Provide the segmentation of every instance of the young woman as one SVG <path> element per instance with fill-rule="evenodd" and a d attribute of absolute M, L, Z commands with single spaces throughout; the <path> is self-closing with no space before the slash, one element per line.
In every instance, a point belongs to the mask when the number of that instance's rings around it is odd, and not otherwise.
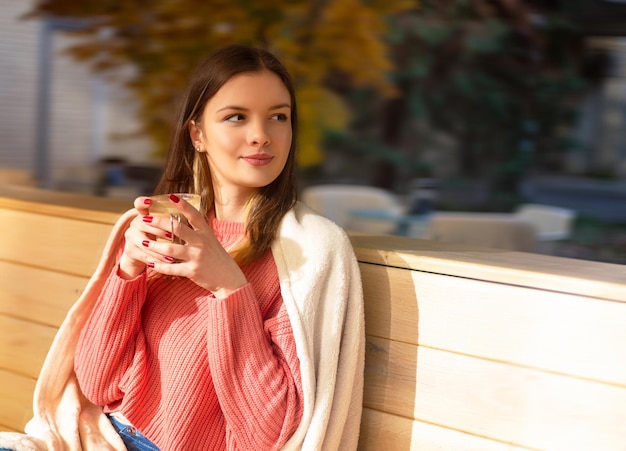
<path fill-rule="evenodd" d="M 301 449 L 356 450 L 361 412 L 364 345 L 362 297 L 359 270 L 350 244 L 343 230 L 296 201 L 295 160 L 297 110 L 293 84 L 283 65 L 268 51 L 235 45 L 214 52 L 196 71 L 186 92 L 158 193 L 192 192 L 202 195 L 200 212 L 174 194 L 170 196 L 172 205 L 189 220 L 189 226 L 150 215 L 151 198 L 141 198 L 116 224 L 96 273 L 64 322 L 44 364 L 35 395 L 35 414 L 26 431 L 48 443 L 97 449 L 121 447 L 120 436 L 128 449 L 197 450 Z M 174 235 L 183 241 L 179 244 L 170 240 Z"/>

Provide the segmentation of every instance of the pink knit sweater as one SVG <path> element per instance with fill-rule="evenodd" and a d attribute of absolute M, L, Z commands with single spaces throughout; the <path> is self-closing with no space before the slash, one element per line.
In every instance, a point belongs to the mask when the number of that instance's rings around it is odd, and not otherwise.
<path fill-rule="evenodd" d="M 300 371 L 292 330 L 281 296 L 273 255 L 269 251 L 264 257 L 243 270 L 249 283 L 225 299 L 219 300 L 187 278 L 170 278 L 145 272 L 130 282 L 119 277 L 114 269 L 80 338 L 75 358 L 75 369 L 81 388 L 89 400 L 105 407 L 105 412 L 120 411 L 142 432 L 163 450 L 255 450 L 280 448 L 297 428 L 303 412 Z M 217 221 L 213 219 L 211 223 L 218 239 L 225 247 L 237 240 L 243 233 L 243 224 Z"/>

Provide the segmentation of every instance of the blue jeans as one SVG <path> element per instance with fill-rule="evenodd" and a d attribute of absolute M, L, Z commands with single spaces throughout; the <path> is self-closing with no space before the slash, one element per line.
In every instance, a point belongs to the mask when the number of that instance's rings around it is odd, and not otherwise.
<path fill-rule="evenodd" d="M 111 423 L 122 439 L 128 451 L 160 451 L 158 447 L 135 428 L 132 426 L 126 425 L 110 415 L 108 417 Z"/>

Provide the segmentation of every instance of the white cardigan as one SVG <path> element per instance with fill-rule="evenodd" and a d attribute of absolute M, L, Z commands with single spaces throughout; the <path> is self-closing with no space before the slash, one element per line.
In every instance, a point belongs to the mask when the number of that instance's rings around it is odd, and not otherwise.
<path fill-rule="evenodd" d="M 364 320 L 362 288 L 359 268 L 350 242 L 343 229 L 299 202 L 284 217 L 272 249 L 278 271 L 282 295 L 291 323 L 301 367 L 304 401 L 303 417 L 298 428 L 282 449 L 287 450 L 353 450 L 357 448 L 362 406 L 364 355 Z M 0 446 L 16 449 L 68 450 L 87 450 L 126 449 L 99 406 L 89 403 L 80 392 L 73 369 L 74 353 L 80 332 L 115 262 L 125 231 L 137 211 L 129 210 L 117 221 L 110 235 L 97 268 L 80 297 L 69 311 L 54 340 L 42 367 L 35 390 L 33 407 L 34 416 L 25 427 L 26 434 L 0 433 Z"/>

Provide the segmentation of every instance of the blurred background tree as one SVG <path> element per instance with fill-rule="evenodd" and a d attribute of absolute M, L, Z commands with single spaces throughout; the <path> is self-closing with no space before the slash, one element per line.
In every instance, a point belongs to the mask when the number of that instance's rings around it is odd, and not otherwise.
<path fill-rule="evenodd" d="M 329 80 L 338 79 L 353 88 L 369 88 L 382 97 L 395 95 L 394 86 L 386 76 L 392 68 L 384 41 L 390 16 L 416 7 L 416 2 L 409 0 L 266 0 L 259 2 L 249 0 L 211 1 L 185 0 L 123 0 L 41 0 L 29 17 L 69 17 L 86 19 L 85 27 L 75 32 L 85 38 L 70 50 L 71 55 L 90 64 L 99 73 L 116 73 L 110 69 L 132 67 L 133 73 L 125 82 L 138 99 L 143 130 L 155 141 L 155 156 L 162 157 L 167 149 L 173 117 L 178 98 L 185 86 L 191 71 L 203 57 L 216 48 L 233 43 L 261 46 L 276 53 L 296 79 L 300 110 L 299 165 L 303 168 L 319 165 L 324 158 L 320 143 L 325 130 L 345 130 L 349 119 L 349 112 L 342 98 L 329 88 Z"/>
<path fill-rule="evenodd" d="M 403 191 L 411 178 L 436 176 L 442 178 L 457 176 L 486 180 L 490 187 L 489 208 L 502 209 L 517 201 L 519 181 L 526 171 L 534 166 L 551 167 L 562 152 L 574 145 L 567 131 L 576 118 L 577 100 L 585 86 L 580 70 L 582 35 L 574 21 L 568 19 L 576 9 L 578 1 L 534 0 L 423 0 L 419 8 L 389 17 L 389 33 L 385 36 L 394 64 L 392 81 L 402 95 L 382 100 L 369 90 L 351 90 L 349 94 L 356 115 L 351 129 L 345 135 L 333 133 L 328 143 L 354 159 L 368 161 L 372 168 L 370 183 L 383 187 Z M 445 152 L 455 154 L 452 158 L 444 156 Z M 445 165 L 444 158 L 455 163 Z"/>
<path fill-rule="evenodd" d="M 154 139 L 157 157 L 165 154 L 177 99 L 197 62 L 213 49 L 233 42 L 261 46 L 276 52 L 296 78 L 300 106 L 301 126 L 299 167 L 311 181 L 341 181 L 371 184 L 402 193 L 409 191 L 412 180 L 425 177 L 480 180 L 487 184 L 486 209 L 507 209 L 519 200 L 519 183 L 529 169 L 557 164 L 561 153 L 575 145 L 568 130 L 576 118 L 577 100 L 586 85 L 580 70 L 583 36 L 572 18 L 579 0 L 442 0 L 398 0 L 276 0 L 254 1 L 140 0 L 41 0 L 32 15 L 85 18 L 88 24 L 77 33 L 85 37 L 70 53 L 102 74 L 111 69 L 133 67 L 133 73 L 127 83 L 139 100 L 143 131 Z"/>

